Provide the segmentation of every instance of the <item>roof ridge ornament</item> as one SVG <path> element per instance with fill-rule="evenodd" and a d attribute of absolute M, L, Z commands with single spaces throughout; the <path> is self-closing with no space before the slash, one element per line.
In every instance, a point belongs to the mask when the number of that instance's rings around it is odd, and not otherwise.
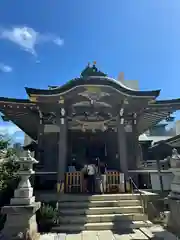
<path fill-rule="evenodd" d="M 91 65 L 88 61 L 88 64 L 84 70 L 82 71 L 80 76 L 83 78 L 87 78 L 93 76 L 107 76 L 107 75 L 99 70 L 98 69 L 96 66 L 96 61 L 93 61 L 92 67 Z"/>

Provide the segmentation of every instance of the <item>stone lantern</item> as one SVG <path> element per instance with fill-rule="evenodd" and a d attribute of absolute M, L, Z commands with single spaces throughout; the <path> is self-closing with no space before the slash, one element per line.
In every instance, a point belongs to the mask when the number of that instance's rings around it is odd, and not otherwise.
<path fill-rule="evenodd" d="M 14 197 L 11 199 L 10 204 L 9 206 L 4 206 L 2 209 L 2 213 L 8 214 L 7 215 L 7 220 L 5 224 L 5 226 L 3 230 L 3 234 L 11 239 L 20 232 L 24 232 L 28 229 L 29 233 L 32 234 L 36 233 L 37 231 L 36 214 L 35 216 L 36 211 L 40 208 L 40 202 L 35 202 L 35 198 L 33 195 L 33 189 L 29 180 L 30 176 L 34 173 L 33 168 L 33 164 L 38 163 L 38 161 L 31 156 L 30 151 L 27 151 L 26 156 L 20 158 L 16 160 L 20 165 L 19 171 L 17 173 L 20 178 L 20 181 L 18 186 L 14 193 Z"/>
<path fill-rule="evenodd" d="M 170 158 L 170 171 L 172 171 L 173 175 L 174 175 L 173 180 L 171 184 L 171 190 L 170 197 L 172 198 L 179 199 L 180 201 L 180 156 L 175 148 L 174 150 L 173 148 L 172 152 L 172 156 Z"/>
<path fill-rule="evenodd" d="M 172 151 L 172 155 L 170 159 L 170 164 L 171 168 L 170 169 L 172 172 L 174 176 L 173 180 L 171 184 L 171 192 L 170 192 L 168 201 L 169 203 L 170 213 L 168 221 L 168 226 L 173 230 L 178 233 L 180 233 L 180 223 L 179 219 L 180 213 L 180 153 L 179 155 L 176 149 L 173 149 Z"/>
<path fill-rule="evenodd" d="M 11 204 L 22 205 L 22 204 L 26 205 L 33 204 L 31 203 L 35 202 L 35 198 L 33 195 L 33 189 L 30 182 L 29 177 L 30 179 L 31 175 L 35 173 L 33 170 L 33 164 L 37 164 L 38 162 L 37 160 L 32 157 L 29 150 L 27 152 L 27 156 L 23 157 L 19 157 L 21 158 L 16 160 L 20 165 L 19 172 L 18 170 L 17 174 L 20 178 L 20 181 L 18 187 L 15 191 L 14 194 L 14 198 L 11 199 Z"/>

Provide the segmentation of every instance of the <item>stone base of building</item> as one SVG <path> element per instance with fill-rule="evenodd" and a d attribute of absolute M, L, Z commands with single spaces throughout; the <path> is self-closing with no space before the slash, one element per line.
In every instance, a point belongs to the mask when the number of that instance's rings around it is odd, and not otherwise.
<path fill-rule="evenodd" d="M 7 218 L 3 231 L 3 235 L 8 239 L 12 239 L 18 235 L 19 233 L 23 233 L 27 231 L 28 231 L 30 235 L 33 235 L 37 233 L 37 229 L 36 214 L 35 214 L 38 209 L 40 208 L 41 204 L 40 202 L 36 202 L 32 204 L 27 206 L 18 206 L 12 205 L 3 207 L 2 212 L 5 214 L 7 214 Z"/>
<path fill-rule="evenodd" d="M 180 197 L 179 199 L 172 196 L 170 197 L 169 198 L 169 205 L 170 211 L 169 215 L 168 222 L 167 224 L 170 229 L 178 234 L 180 234 L 180 223 L 179 219 L 180 213 Z"/>

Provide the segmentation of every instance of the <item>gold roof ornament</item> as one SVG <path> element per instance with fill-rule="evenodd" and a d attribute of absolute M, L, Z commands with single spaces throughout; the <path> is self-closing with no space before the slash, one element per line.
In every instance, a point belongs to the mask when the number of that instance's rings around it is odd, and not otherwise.
<path fill-rule="evenodd" d="M 61 96 L 60 95 L 60 100 L 58 102 L 62 104 L 64 104 L 64 98 Z"/>
<path fill-rule="evenodd" d="M 35 96 L 30 96 L 30 101 L 33 102 L 37 102 L 37 97 Z"/>
<path fill-rule="evenodd" d="M 81 73 L 81 77 L 87 78 L 91 76 L 105 76 L 107 75 L 97 69 L 96 65 L 96 61 L 93 61 L 93 65 L 91 66 L 89 62 L 88 65 Z"/>
<path fill-rule="evenodd" d="M 151 104 L 155 103 L 156 101 L 156 99 L 151 99 L 151 101 L 150 99 L 148 103 Z"/>

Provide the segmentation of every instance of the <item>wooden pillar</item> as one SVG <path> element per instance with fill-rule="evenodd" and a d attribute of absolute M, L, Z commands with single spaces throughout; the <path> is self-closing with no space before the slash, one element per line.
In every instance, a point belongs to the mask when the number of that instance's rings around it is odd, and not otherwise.
<path fill-rule="evenodd" d="M 59 141 L 58 146 L 59 144 L 58 150 L 59 148 L 58 155 L 58 165 L 57 187 L 57 191 L 60 192 L 64 192 L 64 180 L 66 168 L 67 158 L 67 122 L 65 108 L 63 107 L 61 107 L 60 112 L 61 110 L 60 117 L 60 121 L 58 121 L 59 125 Z"/>
<path fill-rule="evenodd" d="M 44 126 L 43 113 L 38 106 L 38 110 L 37 108 L 39 114 L 38 123 L 37 143 L 37 148 L 35 150 L 35 157 L 38 161 L 39 162 L 35 167 L 34 165 L 34 170 L 37 171 L 42 171 L 42 170 L 44 167 L 44 151 L 43 153 L 44 147 Z M 43 184 L 44 175 L 37 176 L 36 174 L 32 176 L 31 179 L 32 184 L 35 189 L 39 187 L 39 184 Z"/>
<path fill-rule="evenodd" d="M 133 113 L 132 120 L 132 133 L 133 149 L 133 169 L 136 170 L 137 170 L 140 164 L 142 159 L 141 160 L 142 156 L 142 149 L 140 148 L 139 141 L 139 135 L 137 127 L 138 119 L 137 113 Z M 137 172 L 133 177 L 133 180 L 138 188 L 139 186 L 140 188 L 139 175 Z"/>
<path fill-rule="evenodd" d="M 44 154 L 43 150 L 44 146 L 43 141 L 44 143 L 43 139 L 44 141 L 43 136 L 44 138 L 44 126 L 43 115 L 42 111 L 38 108 L 39 116 L 38 134 L 37 141 L 38 139 L 37 144 L 38 144 L 37 153 L 37 159 L 39 162 L 38 166 L 39 164 L 39 166 L 43 166 L 44 162 Z"/>
<path fill-rule="evenodd" d="M 137 120 L 137 115 L 138 114 L 134 113 L 132 119 L 132 130 L 133 146 L 133 152 L 134 164 L 133 166 L 135 171 L 137 169 L 140 162 L 140 155 L 139 140 L 139 135 L 137 129 L 137 124 L 138 118 Z"/>
<path fill-rule="evenodd" d="M 127 154 L 127 147 L 126 134 L 124 124 L 124 118 L 123 116 L 124 110 L 122 107 L 118 115 L 117 123 L 117 127 L 118 143 L 118 152 L 120 164 L 120 171 L 124 173 L 125 182 L 128 178 L 128 171 Z"/>

